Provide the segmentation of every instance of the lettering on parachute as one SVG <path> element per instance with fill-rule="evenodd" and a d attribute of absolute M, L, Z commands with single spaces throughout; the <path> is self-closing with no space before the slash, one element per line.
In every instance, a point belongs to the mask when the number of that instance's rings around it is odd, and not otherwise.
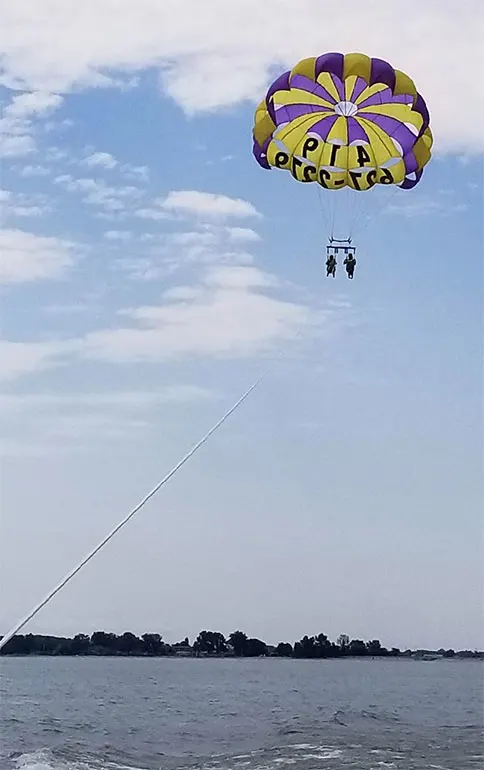
<path fill-rule="evenodd" d="M 301 155 L 291 155 L 287 152 L 281 151 L 276 152 L 274 158 L 274 165 L 281 169 L 289 169 L 294 177 L 300 182 L 311 182 L 318 181 L 325 189 L 336 189 L 348 184 L 356 190 L 368 190 L 376 184 L 393 184 L 395 180 L 389 168 L 375 168 L 374 163 L 364 145 L 350 146 L 339 144 L 322 143 L 314 137 L 307 137 L 302 148 Z M 338 155 L 342 149 L 355 151 L 358 166 L 361 170 L 354 168 L 337 168 Z M 319 166 L 308 158 L 309 153 L 319 151 L 321 156 L 323 144 L 332 151 L 328 162 Z M 395 164 L 402 160 L 401 156 L 388 159 L 388 164 Z M 372 168 L 366 169 L 367 165 Z"/>

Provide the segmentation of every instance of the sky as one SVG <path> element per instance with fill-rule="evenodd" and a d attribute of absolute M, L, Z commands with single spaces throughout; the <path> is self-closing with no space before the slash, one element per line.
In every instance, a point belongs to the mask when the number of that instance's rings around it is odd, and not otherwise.
<path fill-rule="evenodd" d="M 24 630 L 35 633 L 158 631 L 171 643 L 206 628 L 229 634 L 238 627 L 273 644 L 320 632 L 381 641 L 388 646 L 483 648 L 483 358 L 482 354 L 484 101 L 481 82 L 483 10 L 480 0 L 407 0 L 403 17 L 401 3 L 389 1 L 232 0 L 229 12 L 223 0 L 83 0 L 21 0 L 1 3 L 0 236 L 1 601 L 0 632 L 5 633 L 135 505 L 270 364 L 265 380 L 219 432 Z M 251 156 L 253 113 L 272 79 L 304 57 L 335 50 L 380 56 L 411 75 L 429 105 L 435 141 L 433 158 L 413 191 L 373 190 L 358 197 L 354 233 L 358 263 L 352 283 L 340 268 L 335 280 L 325 278 L 325 249 L 333 214 L 343 238 L 353 222 L 350 199 L 296 183 L 287 173 L 261 169 Z"/>

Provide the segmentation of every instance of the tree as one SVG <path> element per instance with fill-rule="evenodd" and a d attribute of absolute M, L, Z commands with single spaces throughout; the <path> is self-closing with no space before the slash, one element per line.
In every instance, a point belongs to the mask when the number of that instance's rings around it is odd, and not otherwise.
<path fill-rule="evenodd" d="M 116 652 L 118 638 L 115 634 L 111 633 L 106 633 L 102 631 L 97 631 L 92 634 L 91 639 L 91 646 L 105 652 L 112 653 Z"/>
<path fill-rule="evenodd" d="M 246 657 L 255 657 L 266 656 L 268 653 L 268 649 L 266 644 L 262 641 L 256 638 L 249 638 L 246 643 L 245 652 Z"/>
<path fill-rule="evenodd" d="M 319 658 L 325 658 L 333 656 L 335 654 L 332 643 L 328 639 L 327 635 L 321 633 L 314 639 L 315 656 Z"/>
<path fill-rule="evenodd" d="M 233 649 L 235 656 L 244 656 L 246 652 L 248 637 L 244 632 L 238 630 L 233 632 L 229 635 L 228 640 Z"/>
<path fill-rule="evenodd" d="M 88 653 L 90 649 L 90 639 L 88 635 L 80 633 L 75 636 L 72 641 L 70 646 L 72 655 L 83 655 Z"/>
<path fill-rule="evenodd" d="M 367 648 L 363 640 L 351 640 L 349 647 L 349 655 L 354 656 L 363 656 L 367 654 Z"/>
<path fill-rule="evenodd" d="M 377 656 L 381 654 L 381 644 L 379 640 L 374 640 L 367 642 L 366 647 L 370 655 Z"/>
<path fill-rule="evenodd" d="M 145 652 L 149 655 L 153 655 L 154 656 L 164 654 L 164 646 L 161 635 L 157 633 L 146 633 L 142 635 L 142 638 Z"/>
<path fill-rule="evenodd" d="M 284 643 L 282 642 L 277 645 L 276 650 L 276 655 L 280 657 L 291 657 L 293 654 L 293 646 L 289 643 Z"/>
<path fill-rule="evenodd" d="M 131 632 L 125 632 L 119 637 L 118 637 L 116 646 L 119 651 L 124 654 L 131 655 L 135 654 L 140 652 L 142 647 L 142 643 L 140 639 Z"/>
<path fill-rule="evenodd" d="M 337 642 L 337 644 L 343 654 L 347 654 L 350 642 L 350 637 L 346 634 L 342 634 L 338 637 Z"/>
<path fill-rule="evenodd" d="M 199 654 L 201 653 L 209 655 L 219 655 L 227 651 L 227 646 L 225 638 L 220 632 L 206 631 L 202 631 L 198 636 L 193 646 L 194 650 Z"/>

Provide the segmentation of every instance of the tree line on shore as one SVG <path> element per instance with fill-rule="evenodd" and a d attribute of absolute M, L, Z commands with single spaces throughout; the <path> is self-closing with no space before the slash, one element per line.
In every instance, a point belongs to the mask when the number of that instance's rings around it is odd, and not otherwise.
<path fill-rule="evenodd" d="M 139 637 L 129 631 L 119 635 L 98 630 L 91 635 L 79 633 L 72 638 L 31 634 L 14 636 L 2 650 L 3 654 L 26 655 L 77 656 L 81 655 L 102 656 L 135 656 L 158 657 L 164 656 L 191 657 L 266 657 L 297 658 L 386 657 L 442 657 L 446 658 L 461 657 L 471 658 L 475 657 L 484 658 L 484 653 L 473 651 L 456 652 L 451 649 L 404 651 L 394 647 L 389 649 L 381 645 L 378 639 L 367 641 L 351 639 L 344 633 L 334 643 L 323 633 L 313 636 L 303 636 L 301 640 L 294 643 L 281 642 L 277 645 L 270 645 L 257 638 L 252 638 L 240 630 L 234 631 L 226 638 L 222 633 L 203 630 L 191 644 L 187 636 L 182 642 L 167 644 L 159 633 L 146 633 Z"/>

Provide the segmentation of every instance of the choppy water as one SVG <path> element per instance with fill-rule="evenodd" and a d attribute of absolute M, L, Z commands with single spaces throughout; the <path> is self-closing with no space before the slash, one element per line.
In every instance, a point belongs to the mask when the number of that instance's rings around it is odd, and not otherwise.
<path fill-rule="evenodd" d="M 0 770 L 91 770 L 133 768 L 144 770 L 428 770 L 475 770 L 484 768 L 483 737 L 483 664 L 476 661 L 334 661 L 55 658 L 1 658 L 0 663 Z"/>

